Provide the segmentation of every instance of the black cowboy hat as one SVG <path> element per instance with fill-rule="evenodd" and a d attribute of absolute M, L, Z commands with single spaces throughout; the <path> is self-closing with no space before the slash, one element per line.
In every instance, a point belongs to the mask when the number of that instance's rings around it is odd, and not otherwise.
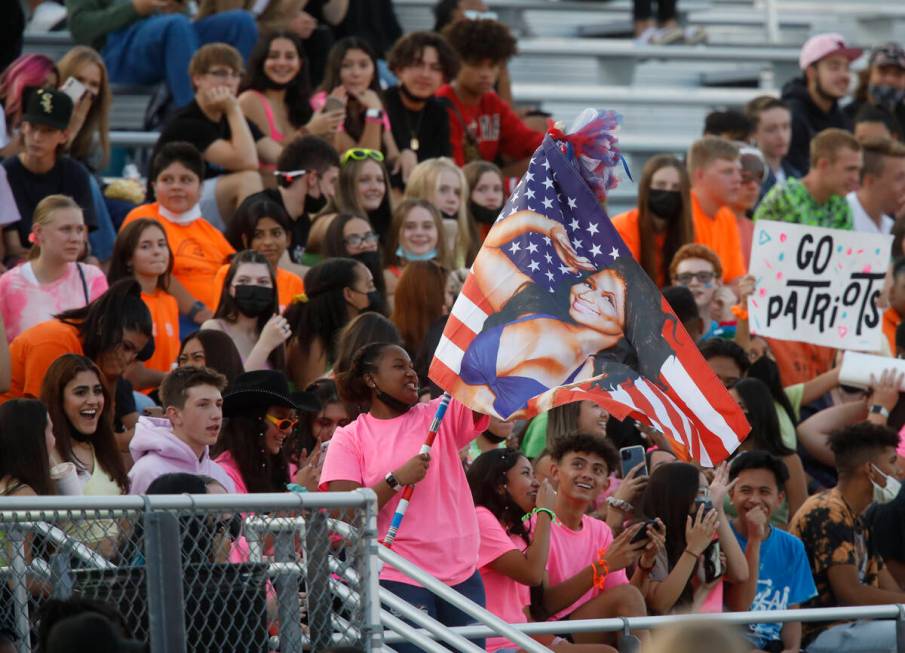
<path fill-rule="evenodd" d="M 270 406 L 283 406 L 305 412 L 316 412 L 320 410 L 320 402 L 312 392 L 290 392 L 288 379 L 282 372 L 271 370 L 261 370 L 243 373 L 236 378 L 224 396 L 223 407 L 223 417 L 235 417 L 257 412 Z"/>

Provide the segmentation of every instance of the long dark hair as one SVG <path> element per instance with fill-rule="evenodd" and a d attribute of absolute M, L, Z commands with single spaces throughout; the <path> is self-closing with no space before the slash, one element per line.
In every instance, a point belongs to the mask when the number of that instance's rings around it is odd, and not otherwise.
<path fill-rule="evenodd" d="M 30 487 L 37 495 L 49 495 L 55 493 L 49 470 L 49 454 L 46 444 L 45 432 L 48 412 L 41 402 L 35 399 L 13 399 L 0 406 L 0 479 L 7 476 Z"/>
<path fill-rule="evenodd" d="M 526 545 L 530 545 L 530 534 L 521 518 L 523 511 L 515 502 L 505 488 L 508 471 L 513 468 L 524 454 L 511 448 L 489 450 L 477 457 L 467 471 L 466 477 L 476 507 L 483 506 L 498 519 L 508 534 L 522 537 Z"/>
<path fill-rule="evenodd" d="M 65 354 L 57 359 L 47 370 L 41 389 L 41 400 L 46 407 L 53 423 L 53 429 L 57 450 L 64 461 L 73 462 L 80 470 L 89 471 L 73 450 L 73 427 L 64 410 L 65 398 L 64 393 L 66 385 L 82 372 L 90 372 L 96 376 L 103 392 L 104 404 L 99 417 L 96 431 L 92 434 L 85 434 L 94 448 L 96 462 L 119 487 L 123 495 L 129 492 L 129 481 L 125 467 L 116 442 L 113 427 L 113 401 L 103 375 L 94 362 L 84 356 L 73 354 Z"/>
<path fill-rule="evenodd" d="M 349 50 L 361 50 L 367 54 L 373 64 L 373 74 L 369 88 L 382 98 L 382 94 L 379 82 L 379 71 L 376 57 L 373 49 L 369 43 L 363 39 L 355 36 L 347 36 L 334 43 L 329 52 L 325 66 L 324 77 L 320 89 L 329 94 L 335 88 L 341 85 L 341 69 L 343 60 Z M 365 126 L 365 107 L 355 98 L 350 95 L 347 102 L 344 128 L 347 134 L 356 141 L 360 138 Z"/>
<path fill-rule="evenodd" d="M 320 411 L 314 412 L 303 411 L 299 415 L 299 424 L 297 430 L 284 442 L 284 448 L 288 454 L 290 462 L 297 464 L 304 450 L 309 456 L 318 442 L 314 435 L 314 422 L 327 408 L 329 404 L 341 404 L 349 415 L 350 421 L 356 419 L 358 412 L 356 407 L 342 400 L 339 396 L 336 383 L 333 379 L 322 378 L 315 381 L 306 388 L 306 392 L 313 393 L 316 397 L 321 406 Z"/>
<path fill-rule="evenodd" d="M 404 268 L 396 289 L 394 308 L 391 318 L 397 325 L 405 343 L 406 348 L 413 357 L 419 350 L 432 324 L 444 314 L 445 290 L 449 271 L 437 262 L 431 261 L 410 261 Z"/>
<path fill-rule="evenodd" d="M 669 571 L 673 569 L 686 548 L 685 529 L 690 510 L 697 496 L 700 482 L 700 472 L 695 466 L 686 463 L 676 462 L 661 466 L 651 475 L 641 501 L 641 513 L 648 519 L 660 518 L 666 529 L 666 551 Z M 690 603 L 692 595 L 690 578 L 677 604 Z"/>
<path fill-rule="evenodd" d="M 179 353 L 180 357 L 187 344 L 193 340 L 198 340 L 201 344 L 205 354 L 206 365 L 226 377 L 228 386 L 233 382 L 235 378 L 244 372 L 244 366 L 240 355 L 232 338 L 224 332 L 217 330 L 204 329 L 191 334 L 182 340 Z"/>
<path fill-rule="evenodd" d="M 364 346 L 353 356 L 351 366 L 345 371 L 336 376 L 336 384 L 339 395 L 343 400 L 356 406 L 361 412 L 366 412 L 369 407 L 374 390 L 368 386 L 364 379 L 365 374 L 377 372 L 378 362 L 386 349 L 393 346 L 398 346 L 391 343 L 381 342 L 375 342 Z"/>
<path fill-rule="evenodd" d="M 640 239 L 640 265 L 654 281 L 660 277 L 669 280 L 668 265 L 680 247 L 694 241 L 694 233 L 691 210 L 690 189 L 690 182 L 686 168 L 678 159 L 671 155 L 657 155 L 648 160 L 644 166 L 638 189 L 638 227 Z M 682 212 L 678 219 L 672 221 L 667 225 L 665 242 L 661 253 L 655 241 L 655 232 L 652 213 L 648 203 L 649 195 L 654 174 L 664 167 L 673 167 L 678 171 L 680 180 L 680 192 L 682 196 Z M 656 267 L 657 253 L 661 255 L 660 268 Z"/>
<path fill-rule="evenodd" d="M 292 303 L 283 314 L 290 323 L 293 334 L 292 339 L 306 356 L 309 352 L 313 341 L 319 339 L 321 345 L 326 352 L 328 360 L 335 361 L 336 343 L 336 336 L 339 331 L 349 320 L 348 307 L 342 289 L 355 285 L 358 266 L 362 264 L 352 259 L 341 257 L 328 259 L 314 266 L 306 274 L 304 279 L 307 301 Z"/>
<path fill-rule="evenodd" d="M 334 374 L 338 374 L 350 368 L 353 356 L 362 346 L 375 342 L 386 342 L 402 346 L 403 342 L 398 328 L 392 321 L 379 313 L 368 311 L 357 316 L 347 323 L 338 336 L 336 355 L 336 360 L 333 367 Z"/>
<path fill-rule="evenodd" d="M 345 226 L 353 219 L 361 219 L 368 223 L 377 234 L 377 232 L 366 213 L 339 213 L 331 221 L 326 231 L 322 245 L 322 253 L 325 258 L 346 257 L 359 261 L 368 268 L 371 272 L 376 289 L 382 298 L 386 298 L 386 286 L 381 263 L 383 258 L 381 254 L 380 243 L 376 252 L 364 252 L 354 255 L 348 253 L 344 235 Z"/>
<path fill-rule="evenodd" d="M 798 418 L 790 400 L 783 389 L 778 364 L 766 355 L 760 358 L 750 365 L 745 377 L 760 379 L 766 385 L 773 400 L 781 406 L 787 414 L 793 425 L 797 424 Z"/>
<path fill-rule="evenodd" d="M 259 336 L 264 327 L 274 314 L 279 314 L 278 292 L 275 272 L 269 261 L 263 255 L 249 249 L 237 253 L 232 259 L 225 277 L 219 303 L 214 314 L 214 319 L 221 319 L 234 324 L 240 313 L 236 300 L 229 291 L 239 267 L 246 263 L 261 264 L 265 265 L 269 273 L 273 295 L 273 303 L 270 311 L 265 312 L 257 317 L 257 326 L 256 331 Z M 286 360 L 285 345 L 279 345 L 269 354 L 268 361 L 272 368 L 278 370 L 286 370 Z"/>
<path fill-rule="evenodd" d="M 157 286 L 160 290 L 167 291 L 174 266 L 174 256 L 165 231 L 158 221 L 148 218 L 139 218 L 122 228 L 117 235 L 115 242 L 107 276 L 108 282 L 112 284 L 121 279 L 134 279 L 134 272 L 131 260 L 146 229 L 153 227 L 161 231 L 167 244 L 169 260 L 166 272 L 158 277 Z"/>
<path fill-rule="evenodd" d="M 766 451 L 778 457 L 783 457 L 796 453 L 783 443 L 781 436 L 774 399 L 765 383 L 758 378 L 742 378 L 732 388 L 738 394 L 747 418 L 751 426 L 751 430 L 748 436 L 752 443 L 754 449 Z"/>
<path fill-rule="evenodd" d="M 252 248 L 252 244 L 259 221 L 265 218 L 270 218 L 275 222 L 286 232 L 287 236 L 291 233 L 291 220 L 283 205 L 267 196 L 254 194 L 248 197 L 239 205 L 228 225 L 224 234 L 227 240 L 237 252 L 243 250 Z"/>
<path fill-rule="evenodd" d="M 624 381 L 636 378 L 639 374 L 655 384 L 659 382 L 661 364 L 676 353 L 662 336 L 665 323 L 670 322 L 677 338 L 679 324 L 675 316 L 664 308 L 662 297 L 650 279 L 638 270 L 637 265 L 626 256 L 620 256 L 606 267 L 619 276 L 625 285 L 625 308 L 623 336 L 614 347 L 595 353 L 593 376 L 603 376 L 594 383 L 609 391 Z M 595 272 L 583 272 L 576 278 L 569 278 L 559 283 L 551 293 L 532 282 L 525 283 L 506 303 L 500 311 L 487 318 L 481 331 L 512 322 L 528 314 L 548 314 L 568 324 L 576 324 L 569 314 L 570 288 L 591 276 Z M 642 349 L 645 353 L 643 360 L 638 354 Z"/>
<path fill-rule="evenodd" d="M 284 492 L 289 481 L 288 452 L 284 446 L 277 454 L 271 454 L 265 449 L 264 440 L 268 424 L 265 418 L 267 407 L 262 406 L 250 414 L 229 418 L 226 422 L 215 450 L 216 455 L 228 450 L 236 462 L 243 480 L 249 493 Z"/>
<path fill-rule="evenodd" d="M 77 329 L 84 354 L 93 361 L 97 361 L 102 353 L 111 351 L 122 342 L 123 331 L 127 329 L 141 333 L 149 339 L 153 338 L 153 325 L 151 315 L 141 296 L 141 288 L 138 282 L 133 279 L 122 279 L 110 285 L 107 291 L 84 307 L 68 310 L 55 316 L 60 321 Z"/>
<path fill-rule="evenodd" d="M 274 87 L 263 69 L 269 54 L 269 50 L 273 41 L 279 38 L 291 41 L 297 52 L 301 65 L 299 72 L 285 88 L 285 100 L 289 121 L 296 128 L 300 127 L 310 120 L 312 113 L 310 102 L 311 90 L 309 66 L 301 40 L 295 33 L 285 30 L 277 30 L 261 36 L 249 56 L 246 77 L 241 90 L 254 90 L 263 92 Z"/>

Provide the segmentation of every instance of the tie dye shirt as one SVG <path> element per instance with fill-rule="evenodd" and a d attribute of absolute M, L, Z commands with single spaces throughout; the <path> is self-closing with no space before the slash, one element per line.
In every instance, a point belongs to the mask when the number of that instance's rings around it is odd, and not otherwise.
<path fill-rule="evenodd" d="M 833 195 L 823 204 L 818 204 L 803 183 L 799 179 L 790 178 L 783 184 L 776 184 L 761 201 L 754 213 L 754 220 L 767 220 L 796 223 L 811 226 L 848 230 L 853 230 L 853 216 L 851 208 L 843 195 Z"/>

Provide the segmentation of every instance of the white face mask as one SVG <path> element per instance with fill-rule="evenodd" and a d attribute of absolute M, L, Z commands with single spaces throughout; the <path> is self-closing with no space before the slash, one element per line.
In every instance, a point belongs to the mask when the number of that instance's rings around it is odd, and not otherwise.
<path fill-rule="evenodd" d="M 901 484 L 899 480 L 881 471 L 876 465 L 872 465 L 873 469 L 879 474 L 885 478 L 885 487 L 882 487 L 873 481 L 871 481 L 873 486 L 873 502 L 882 505 L 890 502 L 896 498 L 901 488 Z"/>

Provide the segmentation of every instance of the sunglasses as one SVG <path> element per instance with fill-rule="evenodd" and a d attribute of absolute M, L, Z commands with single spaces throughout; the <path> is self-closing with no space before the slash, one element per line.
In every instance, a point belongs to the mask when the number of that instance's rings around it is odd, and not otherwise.
<path fill-rule="evenodd" d="M 280 432 L 291 432 L 295 430 L 298 424 L 298 419 L 278 418 L 270 414 L 266 414 L 265 419 L 276 427 Z"/>
<path fill-rule="evenodd" d="M 384 156 L 382 151 L 365 148 L 350 148 L 341 156 L 341 165 L 345 165 L 349 160 L 362 161 L 369 158 L 379 162 L 384 162 Z"/>

